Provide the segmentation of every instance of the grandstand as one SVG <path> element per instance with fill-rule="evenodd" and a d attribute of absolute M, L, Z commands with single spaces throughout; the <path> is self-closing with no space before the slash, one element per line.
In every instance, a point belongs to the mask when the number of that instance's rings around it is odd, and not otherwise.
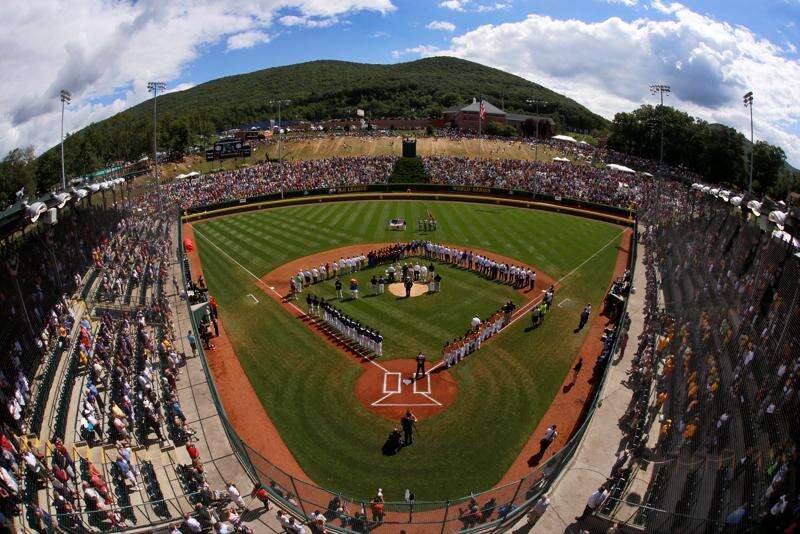
<path fill-rule="evenodd" d="M 360 157 L 263 165 L 171 182 L 162 186 L 170 208 L 160 209 L 159 195 L 125 180 L 108 181 L 63 205 L 56 224 L 32 223 L 30 211 L 20 206 L 4 213 L 1 331 L 3 415 L 0 510 L 19 530 L 89 532 L 178 526 L 190 532 L 195 518 L 207 532 L 215 522 L 240 531 L 288 531 L 287 522 L 308 523 L 313 512 L 349 498 L 289 476 L 244 443 L 229 424 L 200 342 L 213 317 L 206 289 L 184 255 L 181 215 L 220 207 L 252 204 L 283 191 L 354 194 L 350 186 L 385 184 L 393 159 Z M 581 424 L 564 449 L 516 483 L 452 503 L 468 508 L 496 500 L 485 520 L 472 519 L 469 512 L 448 516 L 451 501 L 430 511 L 437 518 L 417 528 L 421 531 L 494 531 L 525 525 L 529 509 L 547 492 L 560 508 L 581 513 L 589 495 L 587 480 L 608 491 L 583 528 L 602 533 L 617 521 L 629 532 L 781 531 L 794 524 L 797 499 L 797 381 L 800 377 L 800 260 L 797 241 L 798 207 L 763 202 L 699 184 L 696 176 L 601 149 L 582 147 L 573 150 L 594 165 L 571 166 L 506 160 L 495 162 L 439 157 L 425 158 L 426 168 L 444 197 L 456 186 L 479 187 L 482 195 L 521 196 L 576 210 L 602 210 L 635 226 L 633 273 L 625 275 L 636 289 L 626 302 L 628 313 L 605 340 L 602 357 L 614 363 L 606 366 Z M 333 510 L 326 527 L 340 532 L 394 531 L 392 526 L 371 525 L 362 504 L 354 500 L 349 514 Z M 259 484 L 287 516 L 258 512 L 260 501 L 247 497 L 247 511 L 238 506 L 237 491 L 246 498 Z M 638 174 L 619 176 L 605 165 L 618 162 L 638 168 Z M 556 523 L 552 513 L 541 518 L 533 529 L 546 533 Z M 581 463 L 594 466 L 593 478 L 576 478 Z M 386 503 L 389 510 L 405 514 L 403 503 Z M 57 203 L 50 197 L 40 200 L 53 209 Z"/>

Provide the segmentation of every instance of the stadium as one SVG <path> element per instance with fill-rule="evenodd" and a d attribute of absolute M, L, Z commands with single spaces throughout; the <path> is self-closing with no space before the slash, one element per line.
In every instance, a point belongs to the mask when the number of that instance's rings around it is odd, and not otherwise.
<path fill-rule="evenodd" d="M 311 7 L 303 0 L 257 16 L 285 30 L 262 34 L 268 26 L 207 35 L 176 66 L 197 68 L 192 83 L 132 82 L 115 80 L 108 89 L 86 55 L 65 60 L 44 104 L 34 95 L 0 118 L 0 149 L 26 135 L 47 141 L 9 150 L 0 163 L 0 397 L 0 528 L 7 532 L 98 533 L 102 532 L 347 534 L 546 533 L 796 533 L 800 523 L 797 420 L 800 353 L 800 177 L 782 148 L 754 138 L 753 90 L 743 95 L 751 136 L 706 120 L 683 76 L 713 81 L 687 62 L 674 68 L 675 86 L 641 84 L 656 106 L 617 90 L 613 121 L 556 91 L 494 68 L 445 55 L 389 64 L 312 61 L 212 79 L 207 72 L 238 72 L 235 56 L 285 38 L 302 49 L 302 31 L 358 39 L 339 27 L 371 19 L 368 47 L 385 47 L 375 16 L 389 18 L 402 0 Z M 518 5 L 461 0 L 430 7 L 466 18 L 478 13 L 489 21 L 473 30 L 484 40 L 511 27 Z M 134 2 L 112 7 L 140 15 L 120 24 L 132 41 L 155 20 Z M 691 20 L 684 5 L 650 5 L 675 25 Z M 774 139 L 797 118 L 794 111 L 764 130 Z M 448 52 L 435 46 L 389 52 L 391 56 Z M 62 133 L 56 146 L 52 131 L 56 87 Z M 222 50 L 229 65 L 191 63 Z M 457 25 L 438 19 L 423 30 L 453 33 Z M 208 18 L 241 25 L 225 6 Z M 610 2 L 606 10 L 639 9 L 638 3 Z M 561 18 L 547 16 L 554 39 Z M 65 117 L 83 126 L 65 134 Z M 466 48 L 469 40 L 453 34 L 451 44 Z"/>

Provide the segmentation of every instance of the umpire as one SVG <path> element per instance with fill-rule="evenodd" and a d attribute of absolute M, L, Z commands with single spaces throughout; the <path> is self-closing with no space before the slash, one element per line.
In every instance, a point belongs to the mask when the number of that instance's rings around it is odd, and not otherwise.
<path fill-rule="evenodd" d="M 409 410 L 405 414 L 401 419 L 401 425 L 403 432 L 403 446 L 411 445 L 413 442 L 413 433 L 414 425 L 417 420 L 416 416 Z"/>

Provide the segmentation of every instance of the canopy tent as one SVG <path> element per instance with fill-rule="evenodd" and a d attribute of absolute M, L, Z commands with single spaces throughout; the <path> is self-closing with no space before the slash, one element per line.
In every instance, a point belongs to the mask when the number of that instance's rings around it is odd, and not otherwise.
<path fill-rule="evenodd" d="M 570 161 L 568 158 L 564 157 L 554 157 L 553 159 L 552 157 L 552 161 L 557 162 L 561 162 L 570 163 Z"/>
<path fill-rule="evenodd" d="M 196 171 L 194 171 L 185 175 L 184 177 L 189 178 L 200 176 L 200 173 Z"/>
<path fill-rule="evenodd" d="M 182 179 L 186 177 L 186 175 L 182 173 L 176 176 L 175 177 L 176 180 L 178 180 Z"/>
<path fill-rule="evenodd" d="M 626 173 L 634 173 L 636 172 L 632 169 L 628 167 L 621 165 L 611 163 L 613 164 L 607 164 L 607 167 L 615 171 Z"/>
<path fill-rule="evenodd" d="M 562 135 L 556 135 L 551 137 L 552 141 L 553 140 L 572 143 L 577 143 L 576 139 L 570 136 Z"/>
<path fill-rule="evenodd" d="M 584 140 L 582 140 L 577 143 L 584 146 L 589 146 L 589 143 Z"/>
<path fill-rule="evenodd" d="M 652 174 L 648 172 L 642 172 L 641 174 L 648 177 L 653 177 L 653 174 Z"/>

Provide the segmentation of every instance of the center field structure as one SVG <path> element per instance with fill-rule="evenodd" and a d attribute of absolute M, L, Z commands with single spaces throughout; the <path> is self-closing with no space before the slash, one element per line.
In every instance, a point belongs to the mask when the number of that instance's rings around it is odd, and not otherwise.
<path fill-rule="evenodd" d="M 492 487 L 506 475 L 557 394 L 589 330 L 575 331 L 583 305 L 591 302 L 597 314 L 617 263 L 624 227 L 568 215 L 475 203 L 398 200 L 331 203 L 271 209 L 193 223 L 194 239 L 209 291 L 218 301 L 222 323 L 250 384 L 236 384 L 232 387 L 252 387 L 304 475 L 317 484 L 357 499 L 369 499 L 380 486 L 389 500 L 402 500 L 404 489 L 412 487 L 419 501 L 455 498 Z M 405 242 L 422 239 L 493 252 L 527 265 L 558 282 L 555 303 L 541 327 L 532 330 L 527 316 L 517 321 L 448 372 L 458 385 L 458 394 L 444 411 L 419 422 L 416 442 L 393 456 L 385 456 L 380 448 L 397 423 L 366 410 L 355 394 L 356 383 L 367 365 L 329 343 L 305 321 L 290 313 L 261 278 L 289 262 L 337 248 L 373 243 Z M 342 303 L 341 310 L 382 331 L 387 354 L 374 363 L 414 357 L 417 350 L 427 350 L 431 362 L 440 359 L 442 343 L 464 334 L 473 315 L 484 317 L 509 299 L 521 305 L 530 298 L 518 290 L 486 280 L 471 271 L 436 265 L 443 277 L 442 293 L 399 300 L 389 294 Z M 437 218 L 437 231 L 417 231 L 415 223 L 429 212 Z M 398 216 L 410 222 L 407 231 L 389 231 L 387 221 Z M 329 280 L 311 288 L 318 294 L 333 296 L 332 284 Z M 370 293 L 369 271 L 360 273 L 362 295 Z M 270 459 L 268 447 L 247 443 Z M 239 425 L 256 424 L 234 417 Z M 223 378 L 218 387 L 230 387 Z"/>

